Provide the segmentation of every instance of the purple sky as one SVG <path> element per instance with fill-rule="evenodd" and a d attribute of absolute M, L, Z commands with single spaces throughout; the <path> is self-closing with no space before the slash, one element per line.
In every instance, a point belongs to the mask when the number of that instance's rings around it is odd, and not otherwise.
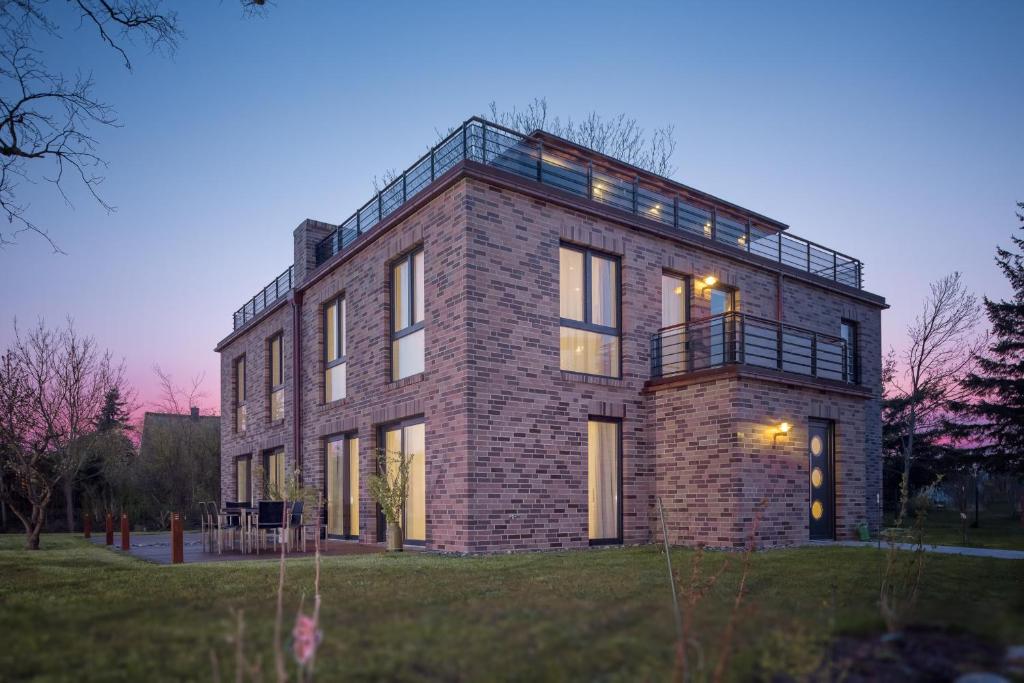
<path fill-rule="evenodd" d="M 485 110 L 492 99 L 505 108 L 545 95 L 555 114 L 628 113 L 649 128 L 673 123 L 678 141 L 675 179 L 791 224 L 791 231 L 864 260 L 867 288 L 885 296 L 893 308 L 884 314 L 885 346 L 898 345 L 931 280 L 958 268 L 976 292 L 1001 297 L 1008 289 L 991 262 L 995 246 L 1015 230 L 1015 201 L 1024 199 L 1024 53 L 1019 49 L 1024 6 L 1021 2 L 822 3 L 634 4 L 590 2 L 583 11 L 566 3 L 466 4 L 417 3 L 386 9 L 374 3 L 280 3 L 263 19 L 243 19 L 235 1 L 175 3 L 187 35 L 173 61 L 137 48 L 133 73 L 73 19 L 61 41 L 48 42 L 52 62 L 93 71 L 100 97 L 116 107 L 123 127 L 93 131 L 110 166 L 101 192 L 119 210 L 109 216 L 71 184 L 72 210 L 45 183 L 24 188 L 33 219 L 49 228 L 68 256 L 51 256 L 42 241 L 28 236 L 0 253 L 0 347 L 10 342 L 14 317 L 26 326 L 41 316 L 54 325 L 71 315 L 79 328 L 125 359 L 144 403 L 157 398 L 152 366 L 158 363 L 180 383 L 205 372 L 206 408 L 219 406 L 219 364 L 212 346 L 230 331 L 231 313 L 289 264 L 293 229 L 306 216 L 337 223 L 371 197 L 373 175 L 411 164 L 444 129 Z"/>

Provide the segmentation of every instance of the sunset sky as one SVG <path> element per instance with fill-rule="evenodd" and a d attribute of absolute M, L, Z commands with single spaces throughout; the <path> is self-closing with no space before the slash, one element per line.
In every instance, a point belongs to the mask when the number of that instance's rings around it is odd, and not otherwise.
<path fill-rule="evenodd" d="M 1020 50 L 1024 2 L 708 3 L 474 3 L 470 4 L 278 2 L 263 18 L 243 18 L 236 1 L 174 3 L 186 36 L 172 60 L 136 45 L 131 73 L 89 28 L 68 17 L 62 39 L 45 41 L 50 61 L 69 70 L 93 71 L 99 97 L 116 108 L 122 127 L 93 129 L 100 153 L 109 163 L 101 193 L 118 211 L 108 215 L 74 183 L 67 184 L 73 209 L 46 183 L 22 187 L 33 220 L 48 228 L 67 255 L 52 255 L 44 241 L 29 235 L 0 252 L 0 348 L 11 342 L 14 321 L 60 323 L 67 317 L 128 364 L 130 380 L 147 406 L 158 396 L 153 365 L 158 363 L 180 383 L 205 372 L 204 411 L 219 407 L 219 363 L 212 347 L 231 330 L 231 313 L 291 262 L 293 228 L 306 217 L 338 223 L 373 194 L 372 179 L 390 168 L 404 169 L 436 140 L 436 133 L 484 111 L 492 100 L 505 109 L 545 96 L 555 115 L 628 114 L 648 128 L 674 124 L 677 142 L 675 179 L 787 223 L 793 232 L 864 260 L 867 289 L 885 296 L 893 308 L 883 314 L 886 347 L 898 346 L 932 279 L 961 269 L 971 290 L 1000 297 L 1009 290 L 991 261 L 997 243 L 1007 243 L 1016 225 L 1015 201 L 1024 201 L 1024 51 Z"/>

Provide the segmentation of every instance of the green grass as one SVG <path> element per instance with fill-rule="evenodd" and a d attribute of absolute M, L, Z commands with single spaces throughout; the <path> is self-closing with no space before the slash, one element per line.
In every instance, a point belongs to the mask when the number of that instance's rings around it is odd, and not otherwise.
<path fill-rule="evenodd" d="M 332 557 L 323 561 L 323 641 L 318 669 L 320 680 L 510 680 L 664 680 L 670 677 L 674 633 L 664 562 L 656 547 L 464 558 L 419 554 Z M 169 566 L 150 565 L 67 535 L 44 536 L 41 552 L 23 551 L 21 536 L 0 536 L 0 680 L 210 680 L 210 650 L 229 659 L 230 608 L 245 609 L 249 649 L 267 654 L 263 670 L 270 674 L 269 656 L 277 566 L 273 561 Z M 732 674 L 737 680 L 749 677 L 760 662 L 810 635 L 827 631 L 833 582 L 837 587 L 834 615 L 839 633 L 870 633 L 882 629 L 875 602 L 883 553 L 873 549 L 816 547 L 755 554 Z M 952 556 L 929 556 L 915 623 L 963 629 L 1003 643 L 1024 643 L 1024 564 L 1012 561 Z M 727 617 L 738 577 L 734 564 L 708 596 L 698 618 L 698 634 L 709 658 L 715 657 L 715 632 Z M 286 603 L 290 621 L 303 592 L 312 589 L 312 560 L 289 561 Z M 705 560 L 712 569 L 727 555 L 709 552 Z M 674 552 L 679 567 L 687 565 L 691 551 Z"/>
<path fill-rule="evenodd" d="M 1004 506 L 992 508 L 981 512 L 979 528 L 967 528 L 967 544 L 963 542 L 961 519 L 958 511 L 954 509 L 942 509 L 930 510 L 926 518 L 924 532 L 924 542 L 928 544 L 1018 550 L 1024 550 L 1024 527 L 1020 523 L 1019 518 L 1011 518 L 1008 513 L 1008 508 Z M 968 525 L 974 521 L 973 509 L 968 516 Z M 887 515 L 887 524 L 892 524 L 892 515 Z"/>

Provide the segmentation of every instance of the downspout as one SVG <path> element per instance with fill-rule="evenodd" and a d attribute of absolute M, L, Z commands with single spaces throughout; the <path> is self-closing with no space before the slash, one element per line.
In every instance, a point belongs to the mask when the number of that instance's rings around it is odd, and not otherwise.
<path fill-rule="evenodd" d="M 292 303 L 292 328 L 293 368 L 292 372 L 293 384 L 293 447 L 295 455 L 296 467 L 299 473 L 299 481 L 304 484 L 303 472 L 301 423 L 302 411 L 302 397 L 300 391 L 301 383 L 300 379 L 301 369 L 301 311 L 303 292 L 297 289 L 293 292 Z"/>

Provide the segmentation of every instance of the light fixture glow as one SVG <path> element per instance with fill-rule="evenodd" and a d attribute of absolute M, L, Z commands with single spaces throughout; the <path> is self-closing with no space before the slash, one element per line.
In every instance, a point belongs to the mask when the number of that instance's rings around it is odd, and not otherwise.
<path fill-rule="evenodd" d="M 709 287 L 714 286 L 717 282 L 717 277 L 709 275 L 703 279 L 704 284 Z"/>
<path fill-rule="evenodd" d="M 784 434 L 788 434 L 790 430 L 791 426 L 788 422 L 781 422 L 778 428 L 780 433 Z"/>
<path fill-rule="evenodd" d="M 683 289 L 681 285 L 679 286 L 678 286 L 674 289 L 674 293 L 677 295 L 681 295 L 683 293 Z"/>

